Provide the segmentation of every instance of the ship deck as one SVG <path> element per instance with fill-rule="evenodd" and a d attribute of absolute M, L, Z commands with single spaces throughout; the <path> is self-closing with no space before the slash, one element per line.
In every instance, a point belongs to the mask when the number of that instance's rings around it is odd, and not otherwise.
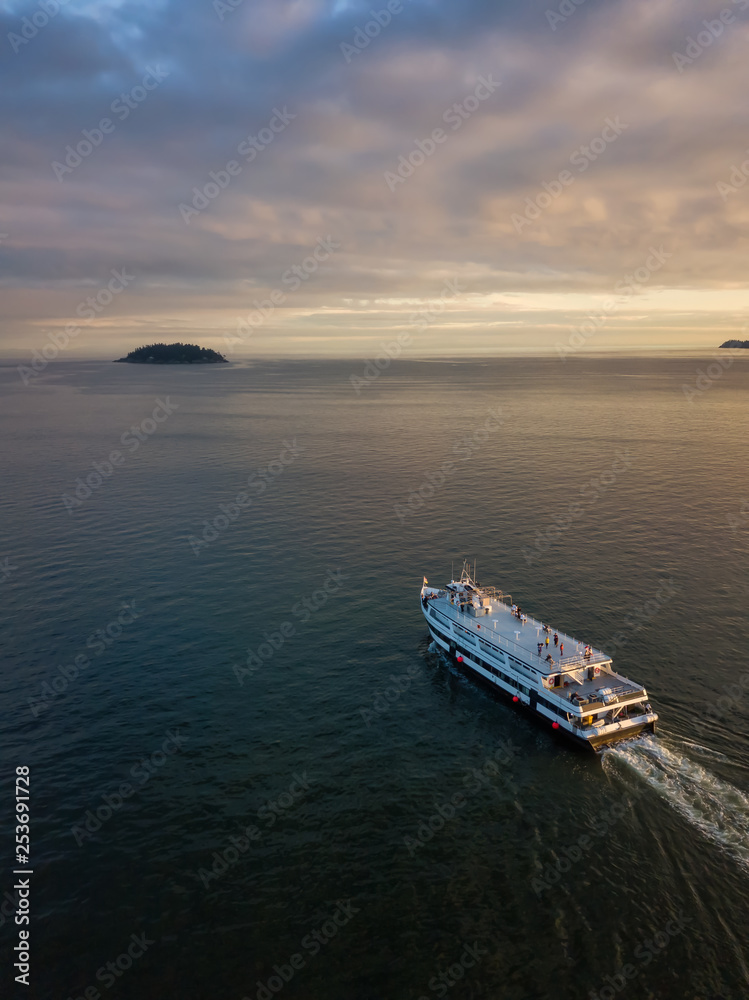
<path fill-rule="evenodd" d="M 574 692 L 580 699 L 590 699 L 583 712 L 593 711 L 604 706 L 598 694 L 604 689 L 610 689 L 614 697 L 608 706 L 613 708 L 620 702 L 643 694 L 642 686 L 614 672 L 609 655 L 592 647 L 590 656 L 584 656 L 585 643 L 559 630 L 550 627 L 530 616 L 523 622 L 514 615 L 509 604 L 492 598 L 488 614 L 477 616 L 459 610 L 441 590 L 439 596 L 429 600 L 428 604 L 451 620 L 481 638 L 529 664 L 542 675 L 562 674 L 566 684 L 546 690 L 547 695 L 555 696 L 570 709 L 569 695 Z M 599 675 L 589 679 L 585 672 L 590 665 L 602 668 Z M 555 646 L 553 639 L 555 631 L 559 638 L 559 645 Z M 543 643 L 542 652 L 538 655 L 538 642 Z M 565 656 L 561 656 L 560 648 L 563 644 Z M 551 655 L 552 663 L 546 661 L 546 655 Z M 545 643 L 547 635 L 550 639 L 548 648 Z"/>
<path fill-rule="evenodd" d="M 445 597 L 440 597 L 430 601 L 438 611 L 472 632 L 478 627 L 478 635 L 485 631 L 487 642 L 496 642 L 502 649 L 520 655 L 544 675 L 593 666 L 611 662 L 611 657 L 602 651 L 593 648 L 589 657 L 583 656 L 586 643 L 528 616 L 526 621 L 519 620 L 504 602 L 492 599 L 489 614 L 476 617 L 466 612 L 462 612 Z M 555 632 L 559 637 L 559 646 L 555 646 L 553 639 Z M 538 642 L 543 644 L 542 653 L 538 655 Z M 552 655 L 552 664 L 546 661 L 546 655 Z M 564 648 L 563 658 L 560 651 L 562 644 Z M 549 645 L 544 644 L 548 635 Z"/>

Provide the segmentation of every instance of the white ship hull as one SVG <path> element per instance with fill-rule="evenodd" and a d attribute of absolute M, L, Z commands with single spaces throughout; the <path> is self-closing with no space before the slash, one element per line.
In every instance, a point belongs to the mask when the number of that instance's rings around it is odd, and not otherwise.
<path fill-rule="evenodd" d="M 655 729 L 657 716 L 651 709 L 645 688 L 614 672 L 611 658 L 601 651 L 596 650 L 525 615 L 512 604 L 510 596 L 489 588 L 479 588 L 464 568 L 461 578 L 441 590 L 424 585 L 421 591 L 421 605 L 432 639 L 461 669 L 534 714 L 544 724 L 578 744 L 593 749 Z"/>

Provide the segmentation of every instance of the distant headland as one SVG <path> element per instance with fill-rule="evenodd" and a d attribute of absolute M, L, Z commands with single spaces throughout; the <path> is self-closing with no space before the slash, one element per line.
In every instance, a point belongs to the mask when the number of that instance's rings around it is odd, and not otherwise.
<path fill-rule="evenodd" d="M 214 350 L 200 347 L 196 345 L 178 343 L 168 344 L 159 343 L 140 347 L 128 353 L 125 357 L 113 360 L 118 362 L 145 364 L 195 364 L 228 363 L 227 359 L 222 355 Z"/>
<path fill-rule="evenodd" d="M 720 345 L 720 348 L 744 348 L 749 349 L 749 340 L 744 341 L 736 340 L 729 340 Z"/>

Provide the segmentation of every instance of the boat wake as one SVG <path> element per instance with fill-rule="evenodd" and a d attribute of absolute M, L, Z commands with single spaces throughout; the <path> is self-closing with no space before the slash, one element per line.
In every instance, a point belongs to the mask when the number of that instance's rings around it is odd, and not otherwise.
<path fill-rule="evenodd" d="M 653 736 L 647 736 L 634 741 L 609 747 L 603 753 L 603 766 L 615 761 L 623 763 L 632 769 L 663 797 L 667 803 L 710 839 L 726 850 L 745 867 L 749 868 L 749 795 L 713 774 L 698 763 L 685 756 L 674 747 Z"/>

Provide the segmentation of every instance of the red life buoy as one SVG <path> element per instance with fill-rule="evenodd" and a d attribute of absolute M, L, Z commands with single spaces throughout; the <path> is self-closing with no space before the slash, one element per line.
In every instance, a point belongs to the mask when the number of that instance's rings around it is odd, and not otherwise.
<path fill-rule="evenodd" d="M 519 697 L 517 696 L 513 696 L 513 702 L 517 703 L 519 701 Z"/>
<path fill-rule="evenodd" d="M 559 723 L 555 721 L 555 722 L 552 723 L 552 728 L 554 729 L 558 729 L 559 727 Z"/>
<path fill-rule="evenodd" d="M 462 663 L 463 661 L 463 657 L 462 655 L 458 655 L 456 659 L 457 659 L 457 662 Z"/>

